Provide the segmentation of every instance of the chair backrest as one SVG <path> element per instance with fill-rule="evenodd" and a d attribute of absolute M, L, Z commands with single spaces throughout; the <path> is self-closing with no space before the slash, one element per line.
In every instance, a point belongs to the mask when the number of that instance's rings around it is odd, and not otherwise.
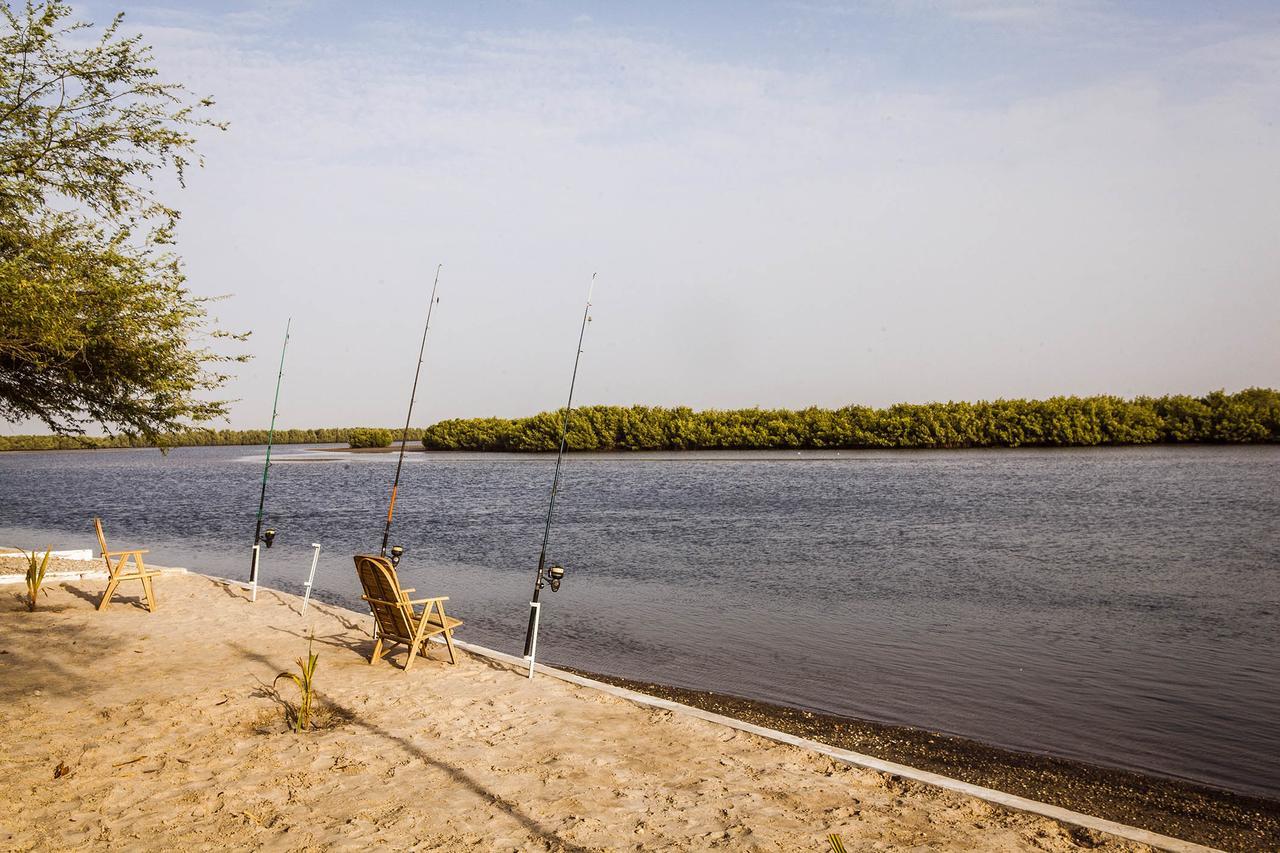
<path fill-rule="evenodd" d="M 380 556 L 356 555 L 354 559 L 357 573 L 368 598 L 378 600 L 369 603 L 382 637 L 412 639 L 414 631 L 410 621 L 411 606 L 405 603 L 406 597 L 401 591 L 396 572 L 389 559 Z"/>
<path fill-rule="evenodd" d="M 105 535 L 100 517 L 94 517 L 94 524 L 95 530 L 102 554 L 105 557 L 108 551 L 108 547 L 105 539 Z"/>

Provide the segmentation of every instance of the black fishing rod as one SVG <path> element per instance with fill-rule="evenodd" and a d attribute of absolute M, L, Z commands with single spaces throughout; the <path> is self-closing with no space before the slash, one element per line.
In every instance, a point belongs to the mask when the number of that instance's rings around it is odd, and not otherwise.
<path fill-rule="evenodd" d="M 530 613 L 523 655 L 530 662 L 529 677 L 533 676 L 535 650 L 540 608 L 540 592 L 548 582 L 553 592 L 558 591 L 565 571 L 561 565 L 546 566 L 547 549 L 563 459 L 572 407 L 573 396 L 586 328 L 590 319 L 591 299 L 596 277 L 593 273 L 584 310 L 567 403 L 565 409 L 545 524 L 534 589 L 530 605 Z"/>
<path fill-rule="evenodd" d="M 250 582 L 254 588 L 255 599 L 260 548 L 259 543 L 265 544 L 267 548 L 271 547 L 276 536 L 276 530 L 270 527 L 264 532 L 262 528 L 265 499 L 276 418 L 278 409 L 278 403 L 286 351 L 290 337 L 291 317 L 287 319 L 286 333 L 282 347 L 271 421 L 269 431 L 265 463 L 262 478 L 260 497 L 251 560 Z"/>
<path fill-rule="evenodd" d="M 387 556 L 388 544 L 401 471 L 405 453 L 405 447 L 419 380 L 420 371 L 424 359 L 425 347 L 434 305 L 438 303 L 437 290 L 442 264 L 437 267 L 421 343 L 419 357 L 415 373 L 404 429 L 402 433 L 402 440 L 380 551 L 380 556 Z M 392 549 L 392 562 L 397 565 L 404 549 L 395 545 Z"/>

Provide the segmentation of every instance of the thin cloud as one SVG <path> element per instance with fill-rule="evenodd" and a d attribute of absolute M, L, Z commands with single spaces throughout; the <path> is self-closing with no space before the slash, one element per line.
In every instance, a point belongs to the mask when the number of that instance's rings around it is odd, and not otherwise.
<path fill-rule="evenodd" d="M 1280 310 L 1272 201 L 1280 192 L 1280 135 L 1273 118 L 1274 33 L 1159 30 L 1170 50 L 1080 83 L 1036 87 L 993 101 L 948 78 L 897 79 L 881 65 L 764 65 L 748 55 L 711 57 L 664 39 L 616 28 L 467 28 L 388 15 L 361 20 L 335 37 L 272 32 L 270 23 L 225 27 L 213 19 L 161 17 L 143 22 L 167 73 L 215 95 L 233 130 L 208 140 L 208 167 L 177 202 L 186 215 L 180 237 L 194 288 L 240 295 L 219 307 L 231 327 L 261 327 L 264 317 L 295 315 L 297 361 L 285 423 L 393 422 L 401 406 L 391 365 L 406 363 L 423 270 L 445 262 L 442 311 L 431 342 L 431 392 L 423 397 L 422 418 L 526 413 L 555 405 L 579 292 L 591 270 L 602 272 L 591 354 L 580 387 L 584 402 L 801 405 L 1093 392 L 1152 393 L 1275 383 L 1274 330 L 1262 319 Z M 256 425 L 270 401 L 272 335 L 265 334 L 262 364 L 249 367 L 233 390 L 236 425 Z M 1193 92 L 1180 82 L 1229 63 L 1234 51 L 1241 62 Z M 996 8 L 991 4 L 947 4 L 953 13 Z M 375 330 L 351 345 L 350 328 Z"/>

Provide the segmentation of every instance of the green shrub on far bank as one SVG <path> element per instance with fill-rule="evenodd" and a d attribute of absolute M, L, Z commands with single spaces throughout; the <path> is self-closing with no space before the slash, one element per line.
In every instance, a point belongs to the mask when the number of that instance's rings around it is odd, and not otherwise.
<path fill-rule="evenodd" d="M 577 451 L 738 449 L 948 448 L 1135 445 L 1158 443 L 1280 443 L 1280 392 L 1270 389 L 1249 389 L 1233 394 L 1217 391 L 1203 397 L 1178 396 L 1125 398 L 1105 396 L 895 405 L 880 409 L 852 405 L 838 409 L 771 410 L 757 409 L 694 411 L 688 408 L 589 406 L 572 412 L 566 448 Z M 557 449 L 562 413 L 545 412 L 519 419 L 485 418 L 445 420 L 425 429 L 422 443 L 429 450 L 537 452 Z"/>
<path fill-rule="evenodd" d="M 567 438 L 568 449 L 578 451 L 740 449 L 968 448 L 980 447 L 1135 445 L 1157 443 L 1280 443 L 1280 391 L 1254 387 L 1231 395 L 1219 390 L 1201 397 L 1178 395 L 1127 399 L 1107 396 L 894 405 L 881 409 L 853 405 L 835 409 L 754 409 L 697 411 L 687 408 L 593 406 L 574 409 Z M 444 420 L 424 430 L 410 429 L 409 438 L 432 450 L 537 452 L 557 449 L 562 413 L 553 411 L 518 419 L 480 418 Z M 274 439 L 277 444 L 346 442 L 355 447 L 389 447 L 399 432 L 379 428 L 277 429 Z M 111 437 L 0 436 L 0 450 L 49 450 L 156 446 L 119 434 Z M 262 445 L 268 440 L 264 430 L 193 430 L 164 436 L 163 446 Z"/>
<path fill-rule="evenodd" d="M 351 430 L 348 439 L 350 447 L 354 449 L 390 447 L 393 439 L 392 433 L 389 429 L 373 428 L 356 428 Z"/>

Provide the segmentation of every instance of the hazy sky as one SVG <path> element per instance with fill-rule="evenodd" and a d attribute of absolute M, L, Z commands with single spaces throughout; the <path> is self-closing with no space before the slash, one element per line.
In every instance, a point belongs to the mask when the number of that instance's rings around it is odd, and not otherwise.
<path fill-rule="evenodd" d="M 126 4 L 126 27 L 146 34 L 166 75 L 214 97 L 232 129 L 205 139 L 206 164 L 172 200 L 185 214 L 179 237 L 194 292 L 231 295 L 215 309 L 227 328 L 252 331 L 253 360 L 230 386 L 234 427 L 266 426 L 286 316 L 294 326 L 281 401 L 282 427 L 401 423 L 434 267 L 444 264 L 415 424 L 456 416 L 523 415 L 563 404 L 587 281 L 600 273 L 578 390 L 579 402 L 709 407 L 830 405 L 1098 393 L 1151 394 L 1280 385 L 1280 15 L 1276 3 L 876 0 L 864 3 L 365 3 L 299 2 Z M 121 3 L 82 3 L 82 15 L 103 22 Z"/>

